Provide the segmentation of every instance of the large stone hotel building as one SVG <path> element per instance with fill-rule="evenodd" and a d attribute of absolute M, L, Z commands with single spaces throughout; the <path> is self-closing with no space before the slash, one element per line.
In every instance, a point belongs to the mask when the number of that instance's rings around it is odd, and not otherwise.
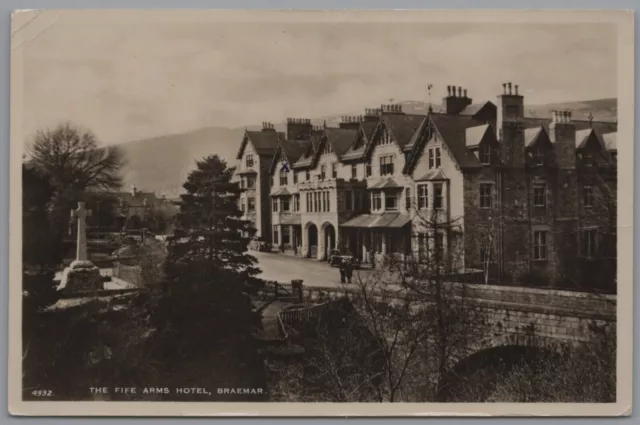
<path fill-rule="evenodd" d="M 245 219 L 252 221 L 258 234 L 283 252 L 323 260 L 334 247 L 357 256 L 363 262 L 379 261 L 392 255 L 402 260 L 427 258 L 437 246 L 453 271 L 481 269 L 489 265 L 501 276 L 543 277 L 553 281 L 582 278 L 575 273 L 592 276 L 615 273 L 616 243 L 616 122 L 600 122 L 593 119 L 574 120 L 570 111 L 554 111 L 550 118 L 525 117 L 524 99 L 517 86 L 507 82 L 495 102 L 473 104 L 466 91 L 449 85 L 441 106 L 431 108 L 424 114 L 406 114 L 399 105 L 385 105 L 376 109 L 366 109 L 364 116 L 344 117 L 338 128 L 313 126 L 310 119 L 287 118 L 286 133 L 276 131 L 271 123 L 264 123 L 261 131 L 245 131 L 239 152 L 236 176 L 244 190 L 240 202 Z"/>

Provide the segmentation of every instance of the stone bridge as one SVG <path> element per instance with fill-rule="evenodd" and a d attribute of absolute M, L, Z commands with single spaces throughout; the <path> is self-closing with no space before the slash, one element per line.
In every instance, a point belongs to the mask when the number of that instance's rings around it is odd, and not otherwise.
<path fill-rule="evenodd" d="M 481 309 L 488 324 L 466 351 L 451 359 L 450 369 L 454 367 L 457 363 L 473 355 L 503 347 L 517 347 L 558 351 L 571 348 L 577 345 L 594 343 L 605 338 L 616 338 L 616 296 L 557 290 L 487 285 L 448 283 L 458 290 L 464 290 L 466 305 L 470 308 Z M 284 311 L 278 315 L 281 330 L 286 333 L 285 328 L 318 316 L 324 306 L 331 305 L 330 301 L 347 297 L 356 289 L 305 287 L 297 291 L 284 283 L 283 288 L 310 307 Z"/>

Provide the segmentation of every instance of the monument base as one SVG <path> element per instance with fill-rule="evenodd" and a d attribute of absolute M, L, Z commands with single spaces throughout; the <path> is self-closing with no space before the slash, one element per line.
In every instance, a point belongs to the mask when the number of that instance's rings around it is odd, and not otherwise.
<path fill-rule="evenodd" d="M 71 263 L 69 267 L 65 268 L 62 274 L 62 278 L 57 290 L 66 293 L 90 292 L 104 289 L 104 282 L 100 273 L 100 269 L 88 260 L 76 260 Z"/>

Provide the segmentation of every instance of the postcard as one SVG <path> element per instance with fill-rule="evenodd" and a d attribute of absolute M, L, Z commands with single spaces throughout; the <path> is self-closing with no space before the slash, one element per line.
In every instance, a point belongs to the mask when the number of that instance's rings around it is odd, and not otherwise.
<path fill-rule="evenodd" d="M 16 10 L 12 21 L 9 410 L 19 416 L 618 416 L 632 413 L 632 367 L 634 52 L 633 12 L 618 10 L 510 10 L 265 11 L 261 10 Z"/>

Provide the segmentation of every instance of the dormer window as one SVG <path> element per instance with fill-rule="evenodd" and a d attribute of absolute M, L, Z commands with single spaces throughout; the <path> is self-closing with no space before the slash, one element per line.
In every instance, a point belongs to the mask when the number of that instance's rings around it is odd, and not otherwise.
<path fill-rule="evenodd" d="M 491 163 L 491 146 L 487 144 L 484 144 L 480 146 L 479 158 L 482 165 L 490 165 Z"/>
<path fill-rule="evenodd" d="M 249 167 L 253 167 L 254 163 L 253 155 L 252 154 L 248 154 L 247 156 L 246 154 L 246 160 L 245 158 L 246 163 L 246 167 L 251 168 Z"/>
<path fill-rule="evenodd" d="M 386 129 L 384 130 L 383 131 L 381 137 L 380 144 L 384 145 L 393 143 L 390 135 Z"/>
<path fill-rule="evenodd" d="M 323 154 L 328 154 L 333 153 L 333 150 L 331 144 L 327 142 L 325 142 L 325 145 L 323 150 Z"/>
<path fill-rule="evenodd" d="M 536 146 L 533 150 L 532 155 L 533 165 L 538 166 L 540 166 L 544 165 L 544 153 L 543 149 L 539 146 Z"/>
<path fill-rule="evenodd" d="M 326 165 L 321 165 L 320 178 L 321 180 L 325 180 L 326 176 Z"/>
<path fill-rule="evenodd" d="M 332 178 L 335 179 L 337 178 L 337 165 L 338 164 L 334 163 L 332 165 Z"/>

